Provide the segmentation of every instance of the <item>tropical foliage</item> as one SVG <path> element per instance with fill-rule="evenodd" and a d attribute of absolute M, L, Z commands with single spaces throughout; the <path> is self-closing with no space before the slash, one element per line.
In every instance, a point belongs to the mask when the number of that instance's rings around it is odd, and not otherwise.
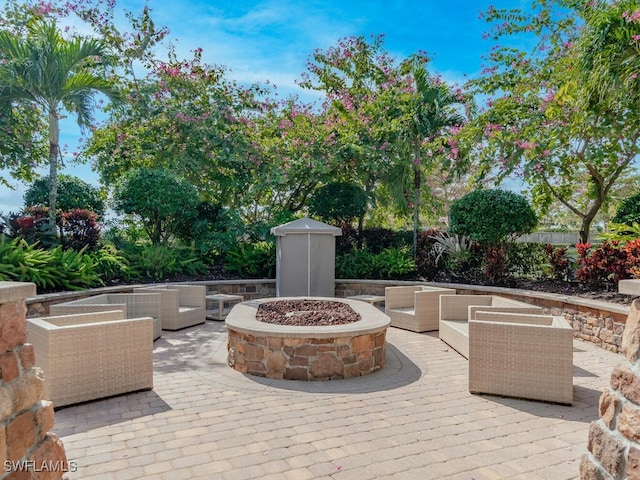
<path fill-rule="evenodd" d="M 76 177 L 63 174 L 58 176 L 58 185 L 59 191 L 56 204 L 58 209 L 63 212 L 75 209 L 86 209 L 91 211 L 98 215 L 103 215 L 106 208 L 105 201 L 99 190 L 95 187 Z M 50 188 L 50 180 L 48 176 L 39 178 L 27 189 L 24 195 L 24 203 L 25 207 L 47 207 Z"/>
<path fill-rule="evenodd" d="M 274 274 L 273 240 L 268 234 L 270 227 L 308 214 L 343 225 L 345 233 L 337 248 L 339 275 L 384 278 L 418 275 L 424 278 L 452 277 L 506 283 L 513 275 L 571 279 L 573 272 L 585 286 L 606 273 L 608 287 L 614 278 L 639 273 L 632 264 L 638 215 L 634 161 L 640 151 L 640 9 L 635 0 L 535 0 L 527 11 L 489 9 L 484 15 L 492 29 L 487 35 L 496 42 L 482 74 L 462 87 L 445 81 L 433 70 L 429 57 L 421 50 L 397 59 L 385 49 L 383 36 L 342 38 L 328 49 L 313 51 L 299 85 L 316 93 L 320 102 L 306 103 L 297 98 L 281 98 L 273 84 L 239 85 L 225 66 L 208 64 L 203 50 L 196 47 L 182 59 L 179 49 L 167 41 L 168 30 L 155 25 L 149 9 L 127 14 L 129 32 L 115 26 L 115 1 L 85 0 L 58 2 L 8 0 L 0 25 L 0 166 L 10 175 L 1 184 L 16 180 L 32 183 L 25 197 L 25 210 L 10 216 L 1 228 L 5 252 L 14 247 L 17 260 L 7 257 L 4 278 L 33 278 L 44 288 L 74 288 L 95 283 L 95 275 L 113 281 L 141 278 L 160 279 L 183 271 L 200 274 L 222 262 L 233 273 L 250 277 Z M 566 211 L 579 220 L 581 243 L 575 264 L 570 250 L 512 245 L 513 238 L 534 228 L 537 222 L 529 200 L 539 215 L 567 224 Z M 79 180 L 60 176 L 59 119 L 71 113 L 88 134 L 76 159 L 91 163 L 104 187 L 98 191 Z M 37 271 L 47 251 L 87 274 L 80 279 L 55 280 L 47 267 Z M 607 236 L 613 240 L 602 247 L 584 247 L 593 222 L 607 221 L 625 196 Z M 529 198 L 489 186 L 511 175 L 519 176 Z M 124 215 L 119 225 L 101 224 L 97 220 L 109 207 Z M 449 230 L 422 230 L 423 224 L 439 225 L 449 216 Z M 49 165 L 49 176 L 35 180 L 35 167 Z M 71 23 L 90 36 L 59 28 Z M 113 101 L 99 109 L 98 93 Z M 94 114 L 100 109 L 104 121 L 94 126 Z M 477 109 L 474 99 L 487 99 L 485 107 Z M 525 49 L 514 48 L 513 38 L 520 40 Z"/>
<path fill-rule="evenodd" d="M 59 159 L 61 155 L 59 141 L 60 136 L 59 119 L 65 111 L 76 115 L 78 124 L 82 127 L 90 126 L 94 118 L 92 96 L 99 92 L 111 99 L 117 99 L 117 94 L 113 84 L 101 74 L 109 59 L 106 44 L 94 38 L 75 36 L 69 39 L 64 38 L 55 21 L 35 19 L 27 23 L 25 34 L 0 29 L 0 108 L 7 112 L 17 111 L 16 115 L 20 121 L 34 116 L 20 113 L 32 108 L 47 120 L 48 126 L 49 152 L 48 158 L 49 170 L 49 196 L 48 203 L 50 225 L 56 225 L 57 191 L 57 175 Z M 36 131 L 42 126 L 37 122 L 30 130 L 36 139 L 40 138 Z"/>
<path fill-rule="evenodd" d="M 140 222 L 150 241 L 155 245 L 167 240 L 174 231 L 179 219 L 193 219 L 198 203 L 198 196 L 195 187 L 169 170 L 158 168 L 147 168 L 141 167 L 129 171 L 116 183 L 114 191 L 114 208 L 118 211 L 131 216 Z"/>

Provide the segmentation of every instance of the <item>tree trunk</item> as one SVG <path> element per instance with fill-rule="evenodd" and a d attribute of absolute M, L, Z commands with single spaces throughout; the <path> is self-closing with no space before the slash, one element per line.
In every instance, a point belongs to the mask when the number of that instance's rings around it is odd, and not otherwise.
<path fill-rule="evenodd" d="M 49 222 L 52 227 L 56 229 L 56 215 L 57 193 L 57 180 L 58 160 L 60 152 L 59 145 L 59 123 L 56 111 L 53 107 L 49 112 L 49 138 L 50 142 L 49 155 Z"/>
<path fill-rule="evenodd" d="M 597 199 L 589 210 L 582 218 L 579 234 L 580 243 L 584 243 L 588 242 L 590 230 L 590 226 L 592 222 L 597 214 L 603 202 L 601 199 Z"/>
<path fill-rule="evenodd" d="M 162 221 L 158 215 L 156 215 L 153 221 L 153 226 L 151 239 L 154 246 L 160 244 L 162 239 Z"/>
<path fill-rule="evenodd" d="M 415 261 L 417 253 L 419 222 L 419 213 L 421 189 L 420 152 L 419 144 L 415 149 L 415 153 L 413 161 L 414 179 L 413 178 L 414 183 L 413 187 L 414 191 L 414 200 L 413 223 L 413 257 Z"/>

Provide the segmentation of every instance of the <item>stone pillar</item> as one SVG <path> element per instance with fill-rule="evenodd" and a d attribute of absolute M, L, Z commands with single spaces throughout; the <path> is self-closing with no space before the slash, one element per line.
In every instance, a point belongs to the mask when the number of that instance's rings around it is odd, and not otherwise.
<path fill-rule="evenodd" d="M 585 480 L 640 480 L 640 299 L 636 299 L 632 304 L 623 335 L 621 348 L 626 360 L 615 367 L 611 376 L 610 386 L 605 389 L 599 401 L 599 420 L 591 423 L 588 440 L 588 454 L 583 457 L 580 467 L 580 479 Z"/>
<path fill-rule="evenodd" d="M 54 424 L 53 403 L 43 400 L 44 386 L 44 376 L 42 371 L 35 366 L 35 357 L 33 347 L 27 343 L 25 298 L 34 296 L 36 292 L 35 285 L 30 283 L 8 282 L 0 282 L 0 479 L 49 480 L 60 479 L 69 468 L 62 441 L 50 431 Z"/>

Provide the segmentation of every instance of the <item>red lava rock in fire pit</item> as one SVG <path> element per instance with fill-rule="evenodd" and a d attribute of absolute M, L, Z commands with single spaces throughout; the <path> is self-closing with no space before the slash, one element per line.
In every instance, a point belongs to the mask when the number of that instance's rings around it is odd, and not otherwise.
<path fill-rule="evenodd" d="M 256 320 L 261 322 L 281 325 L 308 326 L 338 325 L 352 323 L 360 320 L 360 315 L 351 308 L 348 304 L 335 301 L 302 299 L 304 300 L 287 300 L 266 302 L 259 305 L 256 314 Z"/>

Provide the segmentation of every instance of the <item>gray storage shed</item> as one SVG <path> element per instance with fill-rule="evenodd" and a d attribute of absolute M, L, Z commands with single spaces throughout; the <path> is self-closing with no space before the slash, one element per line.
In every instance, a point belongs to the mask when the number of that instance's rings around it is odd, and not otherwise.
<path fill-rule="evenodd" d="M 304 218 L 271 228 L 271 233 L 277 237 L 276 254 L 276 293 L 277 297 L 290 296 L 318 296 L 333 297 L 335 293 L 335 237 L 343 234 L 341 229 L 330 225 L 307 218 Z"/>

